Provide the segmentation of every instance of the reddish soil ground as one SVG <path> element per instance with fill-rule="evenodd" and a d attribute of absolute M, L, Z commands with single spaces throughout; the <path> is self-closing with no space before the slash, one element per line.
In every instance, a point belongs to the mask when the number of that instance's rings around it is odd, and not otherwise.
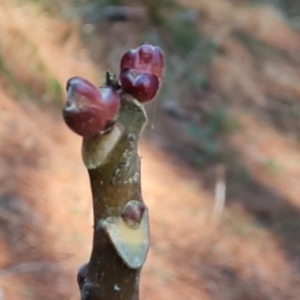
<path fill-rule="evenodd" d="M 257 111 L 245 111 L 232 100 L 233 111 L 241 125 L 241 129 L 228 138 L 231 147 L 239 153 L 241 165 L 225 167 L 225 177 L 217 176 L 224 165 L 212 163 L 200 170 L 192 167 L 184 152 L 169 152 L 161 145 L 171 148 L 178 143 L 188 149 L 195 142 L 182 133 L 179 139 L 177 132 L 184 132 L 184 125 L 158 111 L 155 132 L 161 131 L 161 135 L 145 139 L 141 142 L 143 196 L 150 213 L 151 235 L 151 248 L 142 274 L 141 299 L 154 300 L 262 300 L 300 299 L 300 185 L 299 142 L 282 126 L 273 126 L 271 122 L 262 122 Z M 28 97 L 18 97 L 8 87 L 4 79 L 0 76 L 0 143 L 0 285 L 4 299 L 14 300 L 41 299 L 80 299 L 76 279 L 77 269 L 89 259 L 92 239 L 91 195 L 87 174 L 80 157 L 81 140 L 67 129 L 63 123 L 59 110 L 45 100 L 37 104 Z M 207 19 L 207 32 L 217 34 L 224 39 L 225 56 L 215 60 L 213 70 L 218 89 L 209 98 L 218 93 L 232 99 L 239 97 L 245 102 L 253 100 L 262 114 L 269 106 L 265 93 L 292 93 L 297 102 L 299 76 L 297 68 L 279 61 L 264 64 L 262 72 L 256 72 L 245 48 L 228 34 L 233 27 L 253 31 L 260 38 L 292 55 L 300 52 L 300 36 L 285 25 L 279 16 L 271 9 L 262 12 L 243 8 L 234 8 L 226 1 L 199 1 Z M 72 24 L 40 14 L 40 9 L 32 5 L 12 6 L 10 1 L 4 0 L 0 7 L 0 35 L 4 37 L 2 47 L 6 52 L 9 66 L 22 78 L 28 78 L 27 71 L 31 64 L 24 61 L 27 56 L 14 32 L 22 32 L 31 43 L 39 45 L 37 53 L 49 69 L 62 83 L 75 74 L 97 81 L 104 73 L 105 67 L 101 59 L 106 52 L 112 69 L 116 69 L 116 59 L 128 45 L 137 42 L 134 34 L 123 44 L 124 25 L 115 25 L 103 44 L 103 37 L 88 44 L 90 48 L 83 47 L 76 20 Z M 214 187 L 221 178 L 226 184 L 226 204 L 220 215 L 216 215 Z M 195 1 L 184 1 L 192 8 Z M 278 39 L 268 33 L 278 32 Z M 280 69 L 284 75 L 275 76 Z M 107 44 L 115 49 L 113 54 Z M 95 58 L 95 48 L 100 56 Z M 270 19 L 264 17 L 268 12 Z"/>

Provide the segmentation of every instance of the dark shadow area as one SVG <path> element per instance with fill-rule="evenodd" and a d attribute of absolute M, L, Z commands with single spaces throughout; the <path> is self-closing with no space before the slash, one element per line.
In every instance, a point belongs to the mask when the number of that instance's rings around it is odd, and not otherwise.
<path fill-rule="evenodd" d="M 247 211 L 255 217 L 258 223 L 265 227 L 276 236 L 279 237 L 282 247 L 286 252 L 290 260 L 291 265 L 295 266 L 300 273 L 300 242 L 299 238 L 300 232 L 300 212 L 298 208 L 290 204 L 288 200 L 283 198 L 271 189 L 265 186 L 254 178 L 241 173 L 241 171 L 229 170 L 227 179 L 228 199 L 230 199 L 228 204 L 235 201 L 243 205 Z"/>
<path fill-rule="evenodd" d="M 280 243 L 290 261 L 291 265 L 295 267 L 300 274 L 300 212 L 298 208 L 294 206 L 286 199 L 270 188 L 266 186 L 254 178 L 241 163 L 234 166 L 227 165 L 226 180 L 226 206 L 230 208 L 231 204 L 237 203 L 246 209 L 248 213 L 255 217 L 257 223 L 265 228 L 275 236 L 279 238 Z M 186 163 L 196 171 L 207 189 L 212 192 L 215 187 L 216 179 L 215 164 L 208 165 L 204 168 L 195 167 L 193 155 L 198 151 L 194 149 L 186 149 L 181 152 L 178 149 L 185 147 L 182 143 L 177 149 L 175 146 L 172 152 L 170 144 L 167 149 L 175 154 L 179 160 Z"/>
<path fill-rule="evenodd" d="M 208 154 L 203 151 L 201 142 L 194 139 L 185 131 L 187 122 L 183 119 L 179 120 L 172 120 L 162 114 L 163 117 L 156 121 L 155 131 L 160 134 L 150 133 L 148 137 L 157 142 L 169 152 L 175 154 L 178 160 L 195 170 L 206 188 L 210 191 L 214 191 L 216 182 L 216 167 L 221 161 L 226 167 L 226 206 L 229 207 L 236 202 L 241 206 L 256 219 L 258 224 L 264 227 L 278 238 L 290 261 L 291 265 L 295 266 L 300 274 L 300 212 L 298 208 L 294 206 L 286 199 L 270 188 L 266 186 L 253 177 L 240 160 L 238 151 L 231 147 L 220 153 L 220 157 L 212 156 L 204 156 Z M 205 161 L 205 165 L 201 164 Z"/>

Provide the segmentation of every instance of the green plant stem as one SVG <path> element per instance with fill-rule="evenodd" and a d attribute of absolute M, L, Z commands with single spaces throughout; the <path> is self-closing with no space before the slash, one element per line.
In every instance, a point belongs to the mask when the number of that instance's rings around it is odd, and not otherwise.
<path fill-rule="evenodd" d="M 139 300 L 139 290 L 140 272 L 146 258 L 149 246 L 149 236 L 148 213 L 142 199 L 140 180 L 140 160 L 137 149 L 141 132 L 146 122 L 146 116 L 143 106 L 131 97 L 127 95 L 121 95 L 122 103 L 120 113 L 112 130 L 107 134 L 88 140 L 83 140 L 82 155 L 89 174 L 93 197 L 94 219 L 94 236 L 92 252 L 89 263 L 79 271 L 79 284 L 82 300 Z M 125 206 L 132 208 L 138 204 L 143 208 L 140 219 L 133 224 L 122 216 Z M 129 214 L 129 219 L 133 216 Z"/>

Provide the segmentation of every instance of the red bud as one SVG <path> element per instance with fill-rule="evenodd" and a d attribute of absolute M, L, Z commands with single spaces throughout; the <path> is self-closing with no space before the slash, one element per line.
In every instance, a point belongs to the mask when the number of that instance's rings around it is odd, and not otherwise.
<path fill-rule="evenodd" d="M 141 221 L 144 213 L 146 209 L 145 205 L 141 202 L 136 200 L 131 200 L 125 205 L 121 214 L 121 216 L 125 223 L 130 227 L 135 227 L 140 224 Z"/>
<path fill-rule="evenodd" d="M 143 44 L 136 49 L 133 49 L 126 52 L 122 57 L 120 64 L 120 68 L 121 72 L 125 69 L 135 70 L 142 73 L 148 73 L 153 74 L 157 76 L 159 80 L 163 80 L 164 73 L 165 63 L 163 54 L 160 48 L 156 46 L 153 46 L 149 44 Z"/>
<path fill-rule="evenodd" d="M 145 102 L 149 101 L 154 98 L 158 91 L 160 86 L 160 84 L 157 76 L 153 74 L 145 73 L 141 73 L 134 71 L 126 69 L 121 72 L 120 77 L 120 81 L 123 88 L 126 92 L 130 94 L 141 102 Z"/>
<path fill-rule="evenodd" d="M 67 125 L 76 133 L 86 138 L 91 138 L 107 128 L 117 114 L 120 106 L 120 99 L 119 94 L 110 87 L 106 86 L 99 89 L 85 79 L 78 77 L 73 77 L 67 82 L 68 99 L 65 107 L 63 110 L 64 119 Z"/>

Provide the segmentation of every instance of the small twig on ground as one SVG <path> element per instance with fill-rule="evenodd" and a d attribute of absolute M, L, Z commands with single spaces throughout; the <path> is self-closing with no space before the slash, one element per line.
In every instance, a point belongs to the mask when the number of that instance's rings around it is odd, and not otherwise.
<path fill-rule="evenodd" d="M 216 174 L 217 180 L 215 186 L 215 194 L 214 192 L 215 198 L 213 210 L 213 217 L 218 220 L 221 216 L 224 209 L 226 197 L 226 189 L 225 170 L 225 166 L 222 164 L 217 166 L 216 170 Z"/>

